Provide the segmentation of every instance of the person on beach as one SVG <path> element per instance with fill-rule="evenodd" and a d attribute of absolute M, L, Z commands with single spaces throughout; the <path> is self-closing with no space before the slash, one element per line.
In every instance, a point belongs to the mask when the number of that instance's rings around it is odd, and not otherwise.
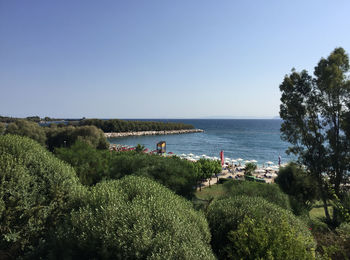
<path fill-rule="evenodd" d="M 280 168 L 281 165 L 281 156 L 279 155 L 278 160 L 278 164 Z"/>

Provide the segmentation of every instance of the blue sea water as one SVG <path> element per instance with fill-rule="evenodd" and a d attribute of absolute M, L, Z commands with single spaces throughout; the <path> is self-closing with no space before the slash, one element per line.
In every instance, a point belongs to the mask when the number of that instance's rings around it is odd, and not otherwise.
<path fill-rule="evenodd" d="M 166 141 L 167 147 L 167 152 L 172 152 L 176 154 L 187 154 L 192 153 L 199 156 L 205 154 L 212 157 L 214 156 L 219 157 L 220 151 L 223 150 L 225 157 L 236 159 L 241 158 L 245 160 L 257 160 L 260 166 L 269 160 L 277 164 L 279 155 L 282 157 L 282 163 L 295 159 L 285 153 L 289 144 L 281 140 L 280 135 L 280 127 L 283 120 L 273 119 L 180 119 L 158 119 L 156 120 L 148 119 L 144 121 L 181 122 L 194 125 L 196 128 L 203 129 L 204 133 L 198 133 L 171 135 L 143 136 L 138 136 L 109 139 L 110 143 L 128 145 L 134 146 L 140 143 L 151 150 L 155 150 L 157 141 Z"/>

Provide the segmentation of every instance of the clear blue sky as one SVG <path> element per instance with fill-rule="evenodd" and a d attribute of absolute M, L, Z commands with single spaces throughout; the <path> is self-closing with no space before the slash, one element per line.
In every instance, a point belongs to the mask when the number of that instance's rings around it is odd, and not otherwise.
<path fill-rule="evenodd" d="M 214 116 L 225 117 L 272 117 L 278 115 L 280 99 L 279 86 L 284 76 L 294 67 L 298 70 L 306 69 L 311 72 L 321 57 L 326 57 L 336 47 L 340 46 L 350 53 L 350 1 L 324 1 L 320 0 L 296 1 L 280 1 L 186 0 L 172 1 L 168 0 L 82 1 L 34 1 L 0 0 L 0 115 L 23 117 L 33 115 L 70 118 L 88 117 L 111 118 L 197 118 Z"/>

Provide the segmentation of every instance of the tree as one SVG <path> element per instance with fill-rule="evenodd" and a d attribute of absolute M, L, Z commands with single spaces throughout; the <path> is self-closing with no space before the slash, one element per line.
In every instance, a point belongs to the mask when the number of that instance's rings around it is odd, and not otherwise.
<path fill-rule="evenodd" d="M 252 176 L 254 171 L 257 169 L 257 165 L 254 163 L 247 163 L 245 166 L 245 175 L 250 176 Z"/>
<path fill-rule="evenodd" d="M 15 135 L 26 136 L 32 139 L 33 139 L 42 145 L 45 145 L 46 139 L 46 135 L 44 130 L 38 123 L 30 121 L 20 119 L 8 124 L 5 134 L 11 134 Z"/>
<path fill-rule="evenodd" d="M 312 205 L 314 200 L 318 198 L 318 191 L 315 187 L 316 180 L 310 175 L 299 165 L 295 163 L 290 163 L 285 167 L 280 168 L 278 176 L 275 181 L 279 186 L 282 190 L 282 191 L 291 196 L 293 210 L 295 214 L 301 214 L 302 212 L 311 210 Z"/>
<path fill-rule="evenodd" d="M 0 252 L 5 252 L 12 259 L 16 259 L 20 257 L 26 258 L 40 248 L 47 246 L 50 235 L 54 233 L 55 226 L 60 224 L 63 216 L 69 213 L 70 208 L 68 204 L 76 190 L 78 190 L 80 186 L 74 170 L 69 166 L 56 158 L 44 148 L 36 142 L 26 137 L 10 135 L 0 136 L 0 248 Z M 34 259 L 39 259 L 35 257 L 28 257 Z"/>
<path fill-rule="evenodd" d="M 143 152 L 145 150 L 145 146 L 140 144 L 137 144 L 136 148 L 135 146 L 135 151 L 138 152 Z"/>
<path fill-rule="evenodd" d="M 78 140 L 75 144 L 68 148 L 57 148 L 54 152 L 57 157 L 62 160 L 68 162 L 72 166 L 73 166 L 80 181 L 84 185 L 90 186 L 95 184 L 99 182 L 103 179 L 109 177 L 110 169 L 110 165 L 112 154 L 107 150 L 100 150 L 96 149 L 87 143 Z"/>
<path fill-rule="evenodd" d="M 1 122 L 0 123 L 0 135 L 4 134 L 4 133 L 6 129 L 6 124 Z"/>
<path fill-rule="evenodd" d="M 221 173 L 221 166 L 219 161 L 215 161 L 207 159 L 203 159 L 203 158 L 196 162 L 198 165 L 198 176 L 201 182 L 203 180 L 209 179 L 209 187 L 210 185 L 210 181 L 213 174 L 217 175 L 220 171 Z"/>
<path fill-rule="evenodd" d="M 212 247 L 219 259 L 313 259 L 312 251 L 315 249 L 315 243 L 311 234 L 306 225 L 289 211 L 283 209 L 261 198 L 256 197 L 236 196 L 234 197 L 215 201 L 209 205 L 207 212 L 207 218 L 212 234 Z"/>
<path fill-rule="evenodd" d="M 190 202 L 179 196 L 155 181 L 142 177 L 128 176 L 121 179 L 99 183 L 90 190 L 82 200 L 82 205 L 71 212 L 66 225 L 62 227 L 57 243 L 62 248 L 57 248 L 53 255 L 59 255 L 59 259 L 74 259 L 78 258 L 89 259 L 215 259 L 210 246 L 210 234 L 207 222 L 203 213 L 194 210 Z"/>
<path fill-rule="evenodd" d="M 349 59 L 343 48 L 336 48 L 327 59 L 322 58 L 316 67 L 314 73 L 315 77 L 310 76 L 305 70 L 299 73 L 292 69 L 291 75 L 286 75 L 280 87 L 282 93 L 280 111 L 280 116 L 284 120 L 281 127 L 281 136 L 283 140 L 287 141 L 292 144 L 288 151 L 298 156 L 298 161 L 306 167 L 308 174 L 312 175 L 316 180 L 324 206 L 325 214 L 328 222 L 337 223 L 337 211 L 335 208 L 332 220 L 328 210 L 327 204 L 329 185 L 333 187 L 336 195 L 342 199 L 341 185 L 346 183 L 350 150 L 349 141 L 346 136 L 346 124 L 345 120 L 349 112 L 350 96 L 350 82 L 348 78 L 349 66 Z"/>
<path fill-rule="evenodd" d="M 289 200 L 288 195 L 281 190 L 278 185 L 274 184 L 260 183 L 256 182 L 242 181 L 232 180 L 222 184 L 226 194 L 222 197 L 228 197 L 243 196 L 241 195 L 252 197 L 259 197 L 263 198 L 268 201 L 279 206 L 280 207 L 285 209 L 290 210 L 291 208 Z"/>

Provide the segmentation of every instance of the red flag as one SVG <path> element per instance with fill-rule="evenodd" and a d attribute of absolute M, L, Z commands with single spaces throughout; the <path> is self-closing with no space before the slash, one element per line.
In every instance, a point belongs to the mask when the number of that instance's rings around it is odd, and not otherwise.
<path fill-rule="evenodd" d="M 224 164 L 224 152 L 225 151 L 221 150 L 220 154 L 221 162 L 222 167 Z"/>

